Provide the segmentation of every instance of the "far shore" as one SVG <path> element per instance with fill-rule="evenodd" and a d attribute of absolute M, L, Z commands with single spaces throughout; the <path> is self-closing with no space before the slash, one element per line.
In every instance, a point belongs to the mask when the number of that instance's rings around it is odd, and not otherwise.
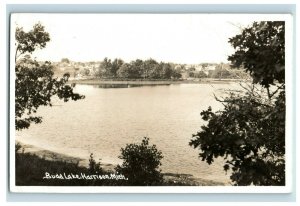
<path fill-rule="evenodd" d="M 207 78 L 191 80 L 149 80 L 137 79 L 133 80 L 103 79 L 99 79 L 93 78 L 95 79 L 69 79 L 69 83 L 81 84 L 92 85 L 106 84 L 109 85 L 109 84 L 113 85 L 122 85 L 126 84 L 131 85 L 161 85 L 180 84 L 226 84 L 234 82 L 237 82 L 246 81 L 242 79 L 217 79 Z"/>
<path fill-rule="evenodd" d="M 84 159 L 77 157 L 70 156 L 65 154 L 55 152 L 34 146 L 34 145 L 25 144 L 19 141 L 16 141 L 16 144 L 21 144 L 21 149 L 17 152 L 21 152 L 34 154 L 43 159 L 53 161 L 60 161 L 64 162 L 77 164 L 80 166 L 87 167 L 88 165 L 88 158 Z M 200 178 L 194 177 L 194 176 L 190 174 L 168 173 L 163 173 L 164 177 L 165 180 L 172 183 L 176 184 L 177 183 L 183 183 L 187 184 L 191 186 L 222 186 L 229 185 L 229 183 L 218 182 L 216 181 Z M 116 165 L 108 163 L 102 163 L 101 161 L 101 165 L 104 171 L 111 172 L 113 172 Z"/>

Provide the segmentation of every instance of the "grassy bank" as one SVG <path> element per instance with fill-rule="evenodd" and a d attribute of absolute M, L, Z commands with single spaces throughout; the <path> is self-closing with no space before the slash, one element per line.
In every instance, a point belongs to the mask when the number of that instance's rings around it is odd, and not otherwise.
<path fill-rule="evenodd" d="M 21 148 L 16 153 L 15 165 L 16 185 L 21 186 L 121 186 L 126 185 L 126 180 L 106 179 L 77 179 L 47 178 L 47 173 L 54 175 L 58 175 L 62 174 L 65 177 L 71 174 L 76 175 L 84 174 L 86 176 L 98 174 L 102 175 L 109 175 L 114 174 L 114 170 L 112 166 L 101 165 L 103 169 L 101 173 L 93 171 L 89 167 L 81 166 L 79 165 L 80 159 L 56 153 L 46 150 L 47 152 L 42 155 L 42 151 L 33 153 L 27 152 Z M 161 186 L 201 186 L 224 185 L 223 183 L 193 177 L 192 175 L 186 174 L 163 173 L 164 181 Z"/>
<path fill-rule="evenodd" d="M 122 85 L 126 84 L 131 85 L 160 85 L 181 84 L 224 84 L 234 82 L 239 82 L 243 80 L 237 79 L 220 79 L 202 78 L 204 79 L 194 80 L 145 80 L 141 79 L 131 80 L 127 80 L 99 79 L 91 79 L 69 80 L 70 83 L 83 84 L 90 85 L 109 84 L 113 84 L 118 85 L 118 84 Z"/>

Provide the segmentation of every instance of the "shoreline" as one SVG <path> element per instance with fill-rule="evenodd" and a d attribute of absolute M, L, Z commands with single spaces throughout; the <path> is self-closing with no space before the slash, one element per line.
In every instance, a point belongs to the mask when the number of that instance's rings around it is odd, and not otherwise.
<path fill-rule="evenodd" d="M 36 155 L 40 158 L 51 161 L 57 161 L 69 163 L 77 164 L 82 167 L 87 167 L 88 159 L 85 159 L 64 154 L 52 151 L 32 145 L 23 143 L 20 141 L 16 141 L 16 144 L 20 144 L 21 148 L 18 153 L 28 153 Z M 225 186 L 230 184 L 228 182 L 228 184 L 211 180 L 195 177 L 191 174 L 183 174 L 166 172 L 166 173 L 162 172 L 165 181 L 169 183 L 170 183 L 170 185 L 184 182 L 184 183 L 189 185 L 192 186 Z M 108 163 L 102 163 L 101 161 L 101 165 L 104 171 L 109 172 L 114 172 L 114 169 L 117 165 L 112 164 Z"/>
<path fill-rule="evenodd" d="M 23 143 L 20 141 L 16 141 L 16 143 L 21 145 L 21 149 L 20 150 L 21 152 L 34 154 L 41 158 L 44 158 L 45 160 L 56 161 L 64 161 L 68 163 L 78 164 L 79 166 L 86 167 L 88 166 L 88 159 L 77 157 L 72 156 L 61 153 L 56 152 L 42 148 L 32 145 Z M 105 171 L 110 171 L 114 170 L 115 165 L 109 163 L 105 163 L 101 162 L 101 165 Z"/>
<path fill-rule="evenodd" d="M 227 84 L 231 83 L 245 81 L 242 79 L 220 79 L 202 78 L 204 79 L 190 80 L 144 80 L 140 79 L 132 80 L 123 80 L 103 79 L 69 79 L 68 83 L 82 84 L 89 85 L 140 85 L 160 85 L 181 84 Z"/>

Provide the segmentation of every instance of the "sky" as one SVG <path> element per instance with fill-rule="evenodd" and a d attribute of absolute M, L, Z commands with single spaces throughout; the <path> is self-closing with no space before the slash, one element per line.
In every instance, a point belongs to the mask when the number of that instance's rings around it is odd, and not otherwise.
<path fill-rule="evenodd" d="M 138 58 L 144 60 L 152 58 L 158 61 L 171 62 L 185 64 L 214 63 L 227 62 L 227 57 L 234 52 L 232 46 L 228 43 L 228 39 L 240 33 L 241 31 L 240 27 L 244 27 L 249 25 L 259 17 L 252 15 L 228 15 L 206 14 L 13 14 L 11 20 L 12 34 L 14 38 L 15 26 L 23 27 L 24 31 L 29 31 L 35 23 L 39 22 L 45 26 L 45 30 L 49 32 L 51 40 L 43 50 L 39 49 L 33 52 L 32 56 L 40 60 L 59 61 L 63 58 L 67 58 L 73 61 L 100 61 L 107 57 L 111 59 L 120 58 L 127 62 Z"/>

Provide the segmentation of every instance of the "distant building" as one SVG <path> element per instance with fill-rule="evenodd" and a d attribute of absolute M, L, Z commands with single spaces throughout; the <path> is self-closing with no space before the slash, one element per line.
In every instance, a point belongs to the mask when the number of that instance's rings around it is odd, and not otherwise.
<path fill-rule="evenodd" d="M 206 67 L 202 67 L 202 70 L 200 71 L 202 71 L 207 75 L 211 74 L 215 69 L 216 69 L 217 65 L 209 65 Z"/>

